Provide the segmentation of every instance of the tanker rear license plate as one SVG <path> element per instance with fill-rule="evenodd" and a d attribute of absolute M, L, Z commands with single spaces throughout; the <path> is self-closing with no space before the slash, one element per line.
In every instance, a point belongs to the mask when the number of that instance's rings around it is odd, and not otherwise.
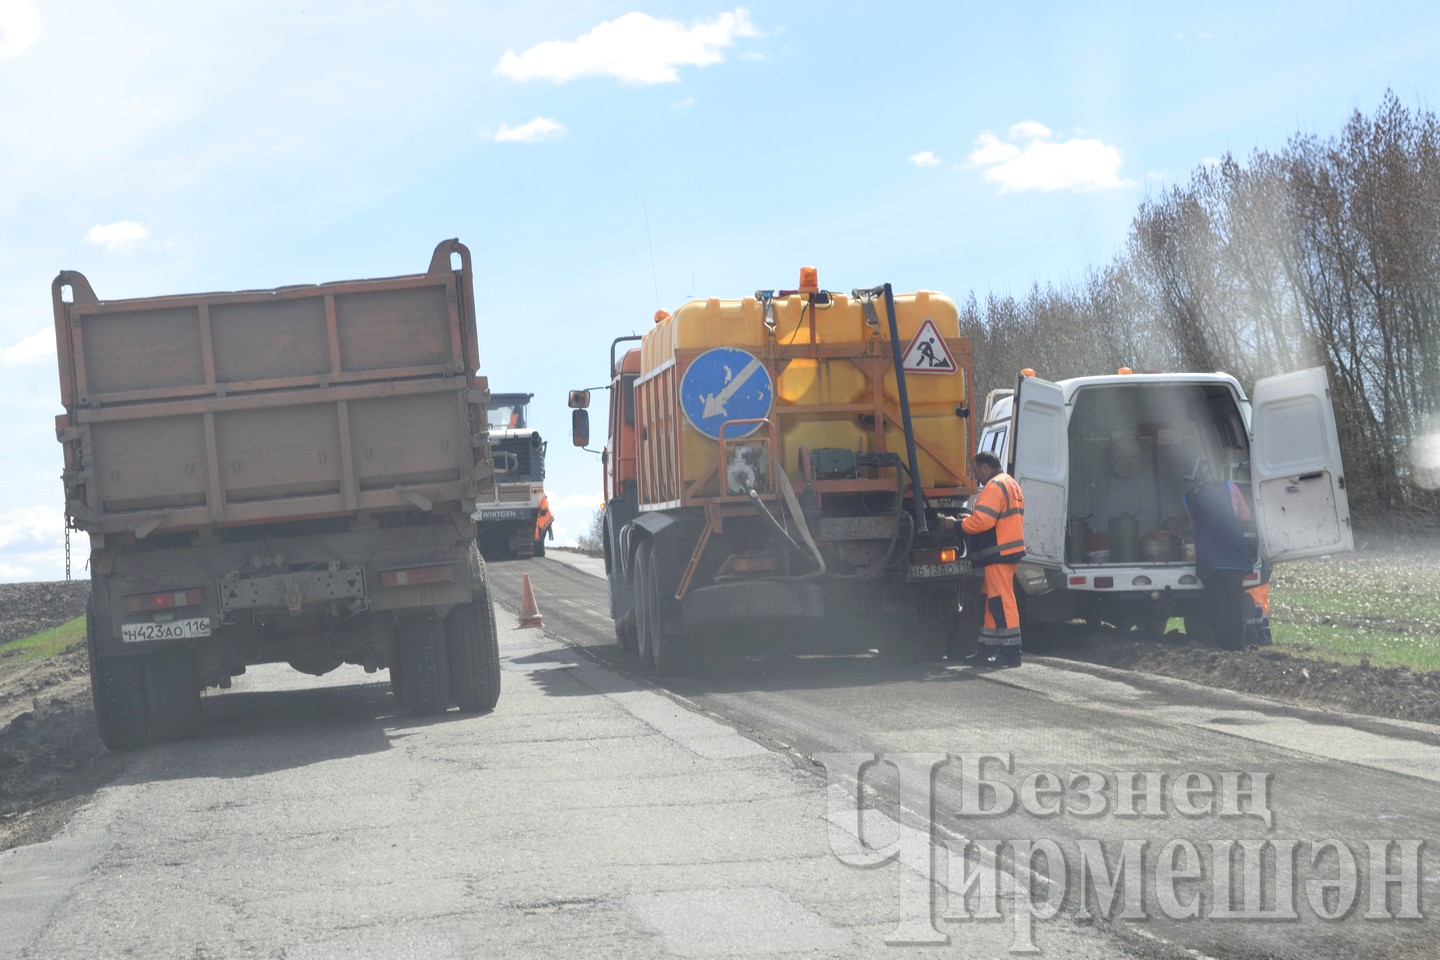
<path fill-rule="evenodd" d="M 933 564 L 910 564 L 907 579 L 912 580 L 951 577 L 957 576 L 970 571 L 970 561 L 966 558 L 949 563 Z"/>
<path fill-rule="evenodd" d="M 163 623 L 142 623 L 122 624 L 122 642 L 138 642 L 211 636 L 210 618 L 194 618 Z"/>

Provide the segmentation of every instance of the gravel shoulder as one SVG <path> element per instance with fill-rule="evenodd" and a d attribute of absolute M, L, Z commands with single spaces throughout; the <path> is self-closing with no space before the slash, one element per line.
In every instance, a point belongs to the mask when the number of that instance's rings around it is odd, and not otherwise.
<path fill-rule="evenodd" d="M 20 663 L 18 657 L 0 658 L 0 850 L 42 840 L 56 833 L 91 794 L 128 767 L 130 756 L 107 753 L 96 732 L 88 682 L 88 661 L 83 642 L 50 659 Z M 1411 721 L 1440 723 L 1440 673 L 1417 673 L 1404 668 L 1378 668 L 1365 662 L 1352 666 L 1297 656 L 1269 648 L 1225 652 L 1193 643 L 1176 630 L 1156 641 L 1108 629 L 1075 626 L 1050 649 L 1027 649 L 1036 654 L 1181 679 L 1255 695 L 1298 706 Z M 24 637 L 84 615 L 89 583 L 0 584 L 0 643 Z"/>

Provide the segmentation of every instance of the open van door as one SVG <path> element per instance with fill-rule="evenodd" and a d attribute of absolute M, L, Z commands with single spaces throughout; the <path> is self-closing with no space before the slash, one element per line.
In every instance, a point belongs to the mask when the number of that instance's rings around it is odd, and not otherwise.
<path fill-rule="evenodd" d="M 1335 422 L 1325 369 L 1313 368 L 1257 381 L 1252 398 L 1251 439 L 1251 471 L 1256 519 L 1262 558 L 1273 561 L 1305 558 L 1353 550 L 1353 535 Z"/>
<path fill-rule="evenodd" d="M 1047 566 L 1057 566 L 1063 564 L 1069 472 L 1068 435 L 1063 389 L 1055 383 L 1031 377 L 1021 377 L 1015 396 L 1015 414 L 1010 441 L 1010 461 L 1013 465 L 1013 475 L 1020 484 L 1025 496 L 1024 532 L 1027 560 Z"/>

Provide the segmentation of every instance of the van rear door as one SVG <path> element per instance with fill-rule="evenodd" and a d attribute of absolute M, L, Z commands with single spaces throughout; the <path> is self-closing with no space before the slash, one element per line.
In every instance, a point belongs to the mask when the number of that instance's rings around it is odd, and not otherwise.
<path fill-rule="evenodd" d="M 1063 389 L 1057 384 L 1031 377 L 1021 377 L 1016 392 L 1016 412 L 1010 440 L 1015 476 L 1025 495 L 1024 535 L 1026 546 L 1026 559 L 1044 565 L 1059 565 L 1063 563 L 1069 468 L 1068 435 Z"/>
<path fill-rule="evenodd" d="M 1251 468 L 1256 518 L 1262 558 L 1273 561 L 1303 558 L 1353 550 L 1353 538 L 1335 421 L 1325 369 L 1313 368 L 1257 381 L 1252 398 L 1251 441 Z"/>

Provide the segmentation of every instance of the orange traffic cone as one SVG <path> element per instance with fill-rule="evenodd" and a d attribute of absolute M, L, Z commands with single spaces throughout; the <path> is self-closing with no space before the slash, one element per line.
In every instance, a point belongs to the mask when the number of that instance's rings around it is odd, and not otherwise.
<path fill-rule="evenodd" d="M 522 576 L 522 587 L 521 608 L 519 613 L 518 624 L 519 628 L 530 628 L 543 627 L 543 618 L 540 614 L 528 573 Z"/>

